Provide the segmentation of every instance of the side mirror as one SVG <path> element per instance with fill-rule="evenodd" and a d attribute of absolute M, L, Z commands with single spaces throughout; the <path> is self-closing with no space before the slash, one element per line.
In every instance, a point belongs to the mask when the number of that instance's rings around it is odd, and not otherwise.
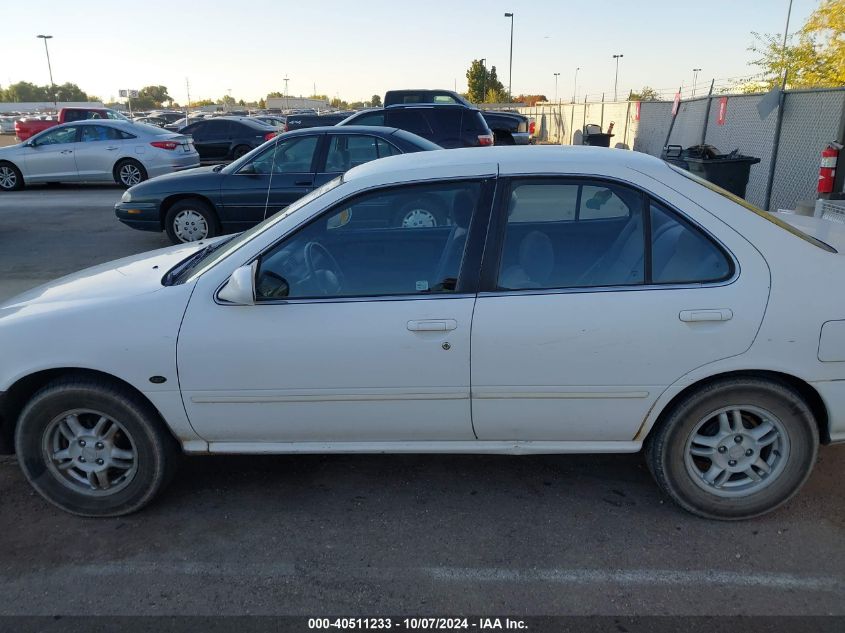
<path fill-rule="evenodd" d="M 253 175 L 257 173 L 254 163 L 250 163 L 245 165 L 238 170 L 238 173 L 241 174 Z"/>
<path fill-rule="evenodd" d="M 218 293 L 218 299 L 234 305 L 246 306 L 255 304 L 255 289 L 254 282 L 257 263 L 256 261 L 249 265 L 242 266 L 235 270 L 230 277 Z"/>

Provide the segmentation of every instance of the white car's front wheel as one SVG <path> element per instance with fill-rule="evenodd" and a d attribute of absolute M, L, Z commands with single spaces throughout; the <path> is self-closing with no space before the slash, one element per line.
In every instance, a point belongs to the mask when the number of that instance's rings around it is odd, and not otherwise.
<path fill-rule="evenodd" d="M 816 460 L 819 441 L 817 424 L 806 402 L 790 385 L 778 381 L 752 377 L 737 377 L 716 381 L 692 393 L 676 404 L 668 415 L 650 435 L 646 445 L 649 466 L 659 485 L 676 502 L 687 510 L 704 517 L 725 520 L 750 518 L 774 510 L 793 496 L 807 479 Z"/>
<path fill-rule="evenodd" d="M 179 453 L 176 441 L 164 428 L 152 406 L 136 393 L 120 384 L 94 378 L 82 376 L 60 379 L 44 387 L 30 401 L 21 414 L 15 436 L 16 451 L 21 468 L 32 486 L 49 502 L 72 514 L 91 517 L 114 517 L 134 512 L 149 503 L 171 477 Z"/>

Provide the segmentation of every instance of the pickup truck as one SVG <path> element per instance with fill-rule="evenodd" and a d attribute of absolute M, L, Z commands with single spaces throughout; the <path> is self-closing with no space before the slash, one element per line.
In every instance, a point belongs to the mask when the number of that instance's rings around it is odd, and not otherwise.
<path fill-rule="evenodd" d="M 125 116 L 114 110 L 103 108 L 67 107 L 60 110 L 57 117 L 51 117 L 43 119 L 32 117 L 23 117 L 15 122 L 15 133 L 20 141 L 26 140 L 32 136 L 59 124 L 88 119 L 105 119 L 128 120 Z"/>
<path fill-rule="evenodd" d="M 517 112 L 491 111 L 481 110 L 482 115 L 494 136 L 495 145 L 522 145 L 529 144 L 532 140 L 535 124 L 533 120 Z M 403 104 L 421 104 L 425 103 L 446 104 L 461 104 L 473 108 L 477 107 L 456 92 L 438 89 L 419 89 L 415 90 L 393 90 L 386 92 L 384 100 L 384 106 Z"/>

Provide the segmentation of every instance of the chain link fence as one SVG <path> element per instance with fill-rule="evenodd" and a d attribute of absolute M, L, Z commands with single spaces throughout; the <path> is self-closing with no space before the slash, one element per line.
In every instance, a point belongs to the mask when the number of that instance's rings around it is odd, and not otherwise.
<path fill-rule="evenodd" d="M 749 202 L 765 208 L 770 189 L 769 209 L 794 209 L 797 202 L 815 200 L 820 154 L 829 142 L 842 139 L 845 122 L 845 88 L 789 91 L 785 92 L 780 140 L 776 147 L 778 107 L 762 114 L 758 108 L 766 95 L 712 95 L 681 102 L 673 123 L 672 102 L 595 102 L 548 104 L 519 108 L 520 112 L 535 119 L 537 142 L 570 145 L 581 145 L 586 124 L 599 124 L 605 132 L 613 122 L 611 147 L 633 150 L 660 157 L 665 145 L 671 144 L 687 147 L 704 143 L 714 146 L 724 153 L 737 149 L 742 154 L 761 158 L 760 163 L 752 166 L 746 195 Z"/>

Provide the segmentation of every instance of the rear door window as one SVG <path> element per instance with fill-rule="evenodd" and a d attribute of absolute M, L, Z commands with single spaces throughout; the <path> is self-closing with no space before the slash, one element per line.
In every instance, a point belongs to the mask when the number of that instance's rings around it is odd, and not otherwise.
<path fill-rule="evenodd" d="M 427 138 L 433 136 L 433 130 L 425 115 L 428 109 L 416 108 L 389 110 L 386 118 L 387 126 L 396 127 Z"/>

